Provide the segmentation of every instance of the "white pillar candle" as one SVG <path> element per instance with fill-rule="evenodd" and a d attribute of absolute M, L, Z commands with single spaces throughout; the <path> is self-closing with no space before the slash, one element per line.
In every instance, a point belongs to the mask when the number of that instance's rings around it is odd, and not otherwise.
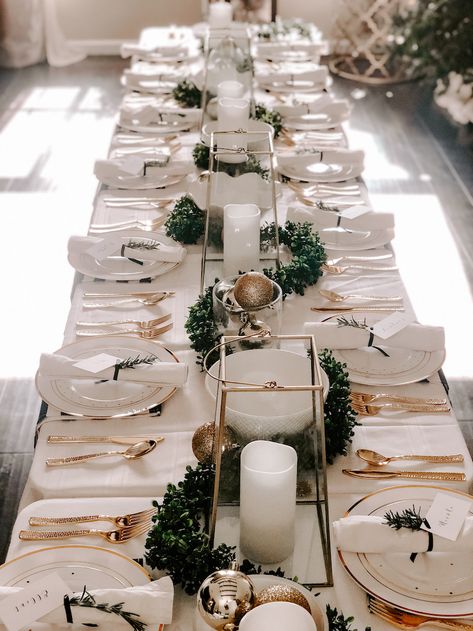
<path fill-rule="evenodd" d="M 292 554 L 294 546 L 295 513 L 296 505 L 297 453 L 292 447 L 278 443 L 258 440 L 251 442 L 241 452 L 240 505 L 240 548 L 244 556 L 255 562 L 269 564 L 281 562 Z"/>
<path fill-rule="evenodd" d="M 232 7 L 230 3 L 224 2 L 216 2 L 209 4 L 208 13 L 208 23 L 210 27 L 215 28 L 224 28 L 229 26 L 232 22 Z"/>
<path fill-rule="evenodd" d="M 254 204 L 226 204 L 224 208 L 224 244 L 223 248 L 224 262 L 224 277 L 235 275 L 242 271 L 258 270 L 260 246 L 260 209 Z"/>
<path fill-rule="evenodd" d="M 318 631 L 313 617 L 306 609 L 297 604 L 289 602 L 271 602 L 257 606 L 244 615 L 239 626 L 239 631 L 287 631 L 291 630 L 304 631 Z"/>
<path fill-rule="evenodd" d="M 240 99 L 224 97 L 217 100 L 217 109 L 218 127 L 220 131 L 227 131 L 243 129 L 247 131 L 249 118 L 249 99 Z M 217 136 L 217 147 L 220 149 L 226 149 L 235 150 L 240 149 L 247 150 L 246 136 L 242 134 L 223 134 Z M 226 162 L 241 162 L 245 159 L 244 155 L 235 153 L 235 156 L 227 155 L 221 158 Z"/>
<path fill-rule="evenodd" d="M 245 86 L 241 82 L 230 80 L 219 82 L 217 90 L 217 96 L 219 99 L 224 97 L 228 97 L 238 99 L 243 97 L 245 89 Z"/>
<path fill-rule="evenodd" d="M 242 129 L 246 130 L 248 126 L 250 104 L 249 99 L 243 98 L 234 98 L 225 97 L 217 99 L 217 109 L 219 128 L 221 130 L 233 130 Z"/>

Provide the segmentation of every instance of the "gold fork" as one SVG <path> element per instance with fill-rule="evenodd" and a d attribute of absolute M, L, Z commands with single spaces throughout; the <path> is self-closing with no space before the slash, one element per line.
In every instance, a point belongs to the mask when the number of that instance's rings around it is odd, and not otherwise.
<path fill-rule="evenodd" d="M 91 536 L 99 536 L 114 544 L 124 543 L 128 540 L 146 533 L 150 529 L 152 522 L 149 520 L 136 525 L 112 530 L 85 529 L 58 531 L 41 531 L 21 530 L 19 533 L 19 539 L 23 541 L 44 541 L 55 540 L 74 537 Z"/>
<path fill-rule="evenodd" d="M 451 408 L 447 405 L 409 404 L 397 403 L 388 403 L 377 405 L 365 405 L 352 401 L 351 406 L 357 414 L 365 416 L 374 416 L 385 410 L 434 413 L 448 413 Z"/>
<path fill-rule="evenodd" d="M 461 622 L 457 620 L 442 618 L 434 618 L 406 612 L 380 601 L 372 596 L 368 594 L 368 610 L 379 617 L 399 628 L 408 631 L 417 628 L 426 624 L 431 624 L 446 628 L 455 629 L 466 631 L 473 631 L 473 625 Z"/>
<path fill-rule="evenodd" d="M 113 224 L 92 224 L 89 228 L 88 232 L 92 234 L 99 234 L 134 229 L 145 231 L 154 231 L 162 225 L 166 221 L 166 217 L 162 217 L 151 220 L 136 220 L 128 222 L 124 222 Z"/>
<path fill-rule="evenodd" d="M 161 292 L 156 292 L 158 293 L 148 295 L 144 297 L 138 297 L 138 296 L 121 300 L 121 299 L 112 302 L 105 303 L 101 303 L 83 302 L 83 308 L 103 308 L 119 306 L 125 304 L 134 302 L 138 302 L 143 304 L 147 306 L 153 306 L 157 304 L 168 297 L 169 294 L 164 294 Z"/>
<path fill-rule="evenodd" d="M 76 322 L 76 326 L 81 327 L 106 327 L 125 324 L 133 324 L 142 329 L 150 329 L 154 328 L 172 318 L 172 314 L 170 312 L 162 317 L 145 321 L 141 321 L 137 320 L 129 319 L 110 321 L 91 322 L 79 321 Z"/>
<path fill-rule="evenodd" d="M 139 337 L 143 339 L 152 339 L 167 332 L 173 328 L 173 323 L 161 327 L 150 329 L 124 329 L 116 331 L 105 331 L 89 330 L 87 329 L 76 331 L 76 335 L 79 337 L 95 337 L 93 336 L 101 337 L 131 334 Z"/>
<path fill-rule="evenodd" d="M 381 393 L 371 394 L 362 392 L 352 391 L 350 395 L 353 401 L 362 404 L 368 404 L 376 402 L 374 401 L 384 400 L 387 402 L 396 403 L 394 402 L 413 404 L 442 405 L 447 405 L 448 403 L 446 398 L 429 398 L 425 399 L 423 398 L 407 397 L 379 392 Z"/>
<path fill-rule="evenodd" d="M 149 509 L 133 513 L 115 516 L 105 515 L 86 515 L 70 517 L 43 517 L 33 516 L 29 518 L 28 522 L 30 526 L 36 526 L 57 525 L 81 523 L 100 521 L 110 521 L 119 528 L 135 526 L 144 522 L 148 522 L 155 513 L 157 509 L 153 507 Z"/>

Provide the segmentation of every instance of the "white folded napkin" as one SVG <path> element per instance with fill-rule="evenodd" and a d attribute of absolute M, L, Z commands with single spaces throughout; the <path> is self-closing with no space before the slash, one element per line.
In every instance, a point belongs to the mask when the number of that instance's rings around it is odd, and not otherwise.
<path fill-rule="evenodd" d="M 328 71 L 327 67 L 323 66 L 315 70 L 313 70 L 298 72 L 286 72 L 288 71 L 280 72 L 274 71 L 258 77 L 259 83 L 266 85 L 274 83 L 287 83 L 289 84 L 296 81 L 302 81 L 311 82 L 315 84 L 325 84 L 328 77 Z"/>
<path fill-rule="evenodd" d="M 279 113 L 283 118 L 288 117 L 298 117 L 310 114 L 315 114 L 334 104 L 345 103 L 345 101 L 334 101 L 332 96 L 329 94 L 323 94 L 319 98 L 313 101 L 294 104 L 293 105 L 285 104 L 274 104 L 273 109 Z"/>
<path fill-rule="evenodd" d="M 174 592 L 174 587 L 170 577 L 164 577 L 158 580 L 152 581 L 144 585 L 118 589 L 102 589 L 88 590 L 98 604 L 106 603 L 110 605 L 123 603 L 123 611 L 131 612 L 137 615 L 137 619 L 147 626 L 155 628 L 160 624 L 171 624 L 172 616 Z M 88 623 L 113 625 L 120 628 L 125 627 L 129 629 L 130 625 L 118 615 L 104 612 L 94 608 L 77 606 L 70 606 L 74 624 L 84 624 Z M 43 623 L 66 625 L 66 620 L 64 607 L 59 607 L 39 620 Z M 15 587 L 0 586 L 0 601 L 11 595 L 21 592 L 23 588 Z M 81 592 L 73 595 L 80 596 Z"/>
<path fill-rule="evenodd" d="M 197 108 L 164 107 L 158 103 L 154 104 L 140 104 L 126 103 L 121 106 L 120 116 L 139 121 L 143 121 L 147 123 L 160 122 L 160 115 L 162 115 L 165 121 L 170 120 L 198 122 L 201 118 L 202 110 Z"/>
<path fill-rule="evenodd" d="M 336 149 L 317 149 L 308 153 L 286 152 L 277 156 L 278 165 L 282 167 L 297 167 L 304 168 L 318 162 L 329 164 L 362 164 L 364 160 L 364 150 L 353 150 L 341 148 Z"/>
<path fill-rule="evenodd" d="M 123 168 L 126 164 L 126 158 L 112 159 L 108 160 L 104 159 L 96 160 L 94 167 L 94 175 L 100 180 L 112 177 L 132 177 L 134 174 Z M 182 176 L 186 175 L 193 170 L 194 164 L 189 160 L 172 160 L 165 166 L 161 167 L 153 166 L 153 175 L 162 176 Z M 138 175 L 143 175 L 145 160 L 143 157 L 143 171 Z"/>
<path fill-rule="evenodd" d="M 342 209 L 339 213 L 315 208 L 311 208 L 289 207 L 287 213 L 287 220 L 304 223 L 308 222 L 320 229 L 339 227 L 356 230 L 368 230 L 370 231 L 394 228 L 394 217 L 393 213 L 387 213 L 369 211 L 364 214 L 354 218 L 344 217 Z"/>
<path fill-rule="evenodd" d="M 117 244 L 116 251 L 111 254 L 106 254 L 103 258 L 110 256 L 122 256 L 126 258 L 134 258 L 143 261 L 158 262 L 177 263 L 182 261 L 186 253 L 186 249 L 179 245 L 173 246 L 160 243 L 158 248 L 154 249 L 137 248 L 127 247 L 127 243 L 130 241 L 130 237 L 124 238 L 117 239 Z M 106 241 L 108 237 L 80 236 L 72 235 L 68 242 L 68 253 L 74 255 L 88 254 L 90 249 Z M 100 255 L 91 254 L 98 260 L 102 260 Z"/>
<path fill-rule="evenodd" d="M 381 553 L 418 552 L 423 552 L 427 551 L 429 543 L 428 533 L 424 531 L 413 531 L 406 528 L 395 530 L 385 523 L 384 516 L 352 515 L 333 522 L 333 530 L 335 538 L 336 547 L 347 552 Z M 434 536 L 433 551 L 438 552 L 473 550 L 473 517 L 467 517 L 462 530 L 455 542 L 443 537 Z"/>
<path fill-rule="evenodd" d="M 151 383 L 155 385 L 172 386 L 180 387 L 187 381 L 188 368 L 186 364 L 175 362 L 157 362 L 153 364 L 144 364 L 138 365 L 134 368 L 121 368 L 115 376 L 115 366 L 93 373 L 75 366 L 80 360 L 71 358 L 55 353 L 51 354 L 43 353 L 40 358 L 39 373 L 44 376 L 48 376 L 52 378 L 110 380 L 145 383 Z"/>
<path fill-rule="evenodd" d="M 162 63 L 158 68 L 146 67 L 138 67 L 135 69 L 132 68 L 124 70 L 124 75 L 127 81 L 130 80 L 134 81 L 149 80 L 153 80 L 167 82 L 179 82 L 182 78 L 182 70 L 164 70 L 163 72 Z"/>
<path fill-rule="evenodd" d="M 166 45 L 150 45 L 146 46 L 138 44 L 125 43 L 121 45 L 120 53 L 122 58 L 126 58 L 132 56 L 145 57 L 145 58 L 154 54 L 166 57 L 183 57 L 188 56 L 189 48 L 186 46 L 172 44 Z"/>
<path fill-rule="evenodd" d="M 334 349 L 353 349 L 367 347 L 370 335 L 369 330 L 346 326 L 340 326 L 336 323 L 330 322 L 305 322 L 304 327 L 304 333 L 315 336 L 318 347 Z M 445 346 L 444 330 L 442 327 L 428 326 L 412 323 L 386 340 L 380 338 L 375 335 L 372 344 L 374 346 L 386 346 L 427 351 L 443 350 Z"/>

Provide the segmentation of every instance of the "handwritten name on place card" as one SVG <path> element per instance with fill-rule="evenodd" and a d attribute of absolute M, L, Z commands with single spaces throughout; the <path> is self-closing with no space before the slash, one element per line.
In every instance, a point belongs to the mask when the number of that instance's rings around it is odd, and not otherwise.
<path fill-rule="evenodd" d="M 58 574 L 50 574 L 30 583 L 20 591 L 6 597 L 0 601 L 0 618 L 8 631 L 18 631 L 38 620 L 55 609 L 63 606 L 64 595 L 72 592 L 68 586 Z"/>
<path fill-rule="evenodd" d="M 425 517 L 430 527 L 422 527 L 426 530 L 430 530 L 434 534 L 443 537 L 452 541 L 456 541 L 472 505 L 472 501 L 468 499 L 446 493 L 437 493 Z"/>

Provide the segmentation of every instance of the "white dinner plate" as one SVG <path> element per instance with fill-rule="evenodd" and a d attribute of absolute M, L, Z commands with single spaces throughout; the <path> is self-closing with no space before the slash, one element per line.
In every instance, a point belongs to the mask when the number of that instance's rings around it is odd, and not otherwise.
<path fill-rule="evenodd" d="M 421 553 L 416 556 L 415 562 L 411 562 L 409 553 L 382 554 L 366 553 L 353 553 L 339 550 L 338 554 L 341 562 L 351 577 L 368 593 L 403 610 L 428 616 L 447 618 L 473 616 L 473 551 L 463 551 L 456 553 L 436 553 L 434 544 L 434 551 L 430 553 Z M 407 485 L 383 489 L 366 496 L 360 500 L 347 511 L 347 515 L 364 515 L 383 516 L 390 510 L 397 512 L 413 507 L 421 509 L 421 513 L 424 517 L 438 491 L 470 499 L 473 502 L 473 497 L 460 491 L 432 486 Z"/>
<path fill-rule="evenodd" d="M 45 402 L 71 415 L 98 417 L 123 416 L 144 412 L 170 398 L 177 389 L 172 386 L 162 386 L 153 384 L 124 381 L 102 381 L 94 379 L 92 374 L 90 380 L 51 377 L 38 371 L 35 382 L 38 392 Z M 170 362 L 178 362 L 176 356 L 159 342 L 145 339 L 122 336 L 89 338 L 63 347 L 54 352 L 79 361 L 102 353 L 106 353 L 123 359 L 155 355 L 159 361 Z"/>
<path fill-rule="evenodd" d="M 298 590 L 308 601 L 313 619 L 316 624 L 317 631 L 324 631 L 325 625 L 325 617 L 313 593 L 300 584 L 285 578 L 271 575 L 259 574 L 251 574 L 249 577 L 253 584 L 257 593 L 268 587 L 275 585 L 287 586 Z M 212 628 L 204 621 L 196 608 L 194 618 L 194 631 L 207 631 Z"/>
<path fill-rule="evenodd" d="M 150 133 L 159 135 L 162 134 L 170 134 L 189 130 L 196 126 L 197 122 L 185 118 L 187 117 L 183 117 L 179 119 L 164 121 L 159 124 L 150 124 L 146 125 L 132 122 L 124 118 L 120 118 L 119 125 L 122 129 L 129 131 L 140 133 Z"/>
<path fill-rule="evenodd" d="M 313 231 L 319 233 L 320 239 L 327 249 L 338 251 L 358 251 L 381 247 L 392 241 L 395 235 L 394 229 L 390 228 L 386 229 L 371 231 L 361 231 L 347 230 L 343 228 L 333 228 L 317 229 L 317 225 L 313 223 Z"/>
<path fill-rule="evenodd" d="M 326 82 L 316 82 L 308 80 L 299 79 L 283 81 L 266 81 L 261 78 L 258 82 L 259 87 L 264 90 L 269 90 L 274 92 L 287 93 L 299 92 L 302 93 L 321 91 L 326 88 Z"/>
<path fill-rule="evenodd" d="M 360 176 L 364 169 L 364 165 L 362 161 L 358 161 L 355 163 L 341 163 L 320 161 L 320 153 L 314 155 L 314 163 L 305 165 L 301 164 L 292 164 L 278 165 L 278 170 L 281 174 L 294 180 L 310 182 L 339 182 Z"/>
<path fill-rule="evenodd" d="M 151 189 L 156 189 L 168 187 L 176 184 L 182 180 L 186 175 L 163 175 L 152 173 L 153 174 L 141 175 L 128 175 L 124 176 L 120 175 L 110 175 L 99 178 L 102 183 L 110 187 L 130 190 Z"/>
<path fill-rule="evenodd" d="M 332 350 L 336 360 L 346 364 L 350 381 L 361 384 L 368 385 L 388 386 L 401 385 L 417 382 L 429 377 L 440 369 L 445 359 L 445 350 L 429 351 L 395 348 L 383 343 L 382 348 L 388 353 L 389 357 L 384 356 L 381 352 L 374 348 L 369 348 L 337 350 Z"/>
<path fill-rule="evenodd" d="M 142 266 L 125 257 L 111 255 L 103 259 L 97 259 L 86 252 L 69 252 L 68 259 L 69 263 L 79 272 L 85 275 L 106 280 L 139 280 L 163 275 L 176 267 L 180 262 L 144 261 Z M 178 243 L 161 233 L 147 233 L 143 236 L 143 231 L 137 230 L 124 230 L 117 233 L 104 233 L 100 235 L 104 240 L 111 239 L 118 239 L 126 244 L 131 239 L 148 242 L 158 241 L 164 245 L 180 247 Z M 139 249 L 135 258 L 139 259 Z"/>
<path fill-rule="evenodd" d="M 32 581 L 43 579 L 50 574 L 58 574 L 74 592 L 82 592 L 86 585 L 88 590 L 99 589 L 118 589 L 147 584 L 151 580 L 146 570 L 130 558 L 114 551 L 92 546 L 69 546 L 65 545 L 35 550 L 10 560 L 0 567 L 0 585 L 14 587 L 25 587 Z"/>

